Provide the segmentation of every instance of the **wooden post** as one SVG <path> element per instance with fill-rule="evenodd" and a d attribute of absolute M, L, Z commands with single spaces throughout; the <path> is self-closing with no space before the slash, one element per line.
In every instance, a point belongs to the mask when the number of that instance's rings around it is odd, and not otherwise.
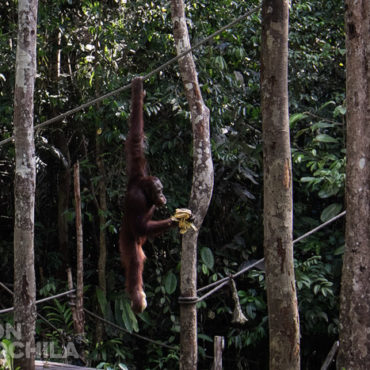
<path fill-rule="evenodd" d="M 214 339 L 214 360 L 212 370 L 222 370 L 222 354 L 224 347 L 224 337 L 220 336 L 215 336 Z"/>

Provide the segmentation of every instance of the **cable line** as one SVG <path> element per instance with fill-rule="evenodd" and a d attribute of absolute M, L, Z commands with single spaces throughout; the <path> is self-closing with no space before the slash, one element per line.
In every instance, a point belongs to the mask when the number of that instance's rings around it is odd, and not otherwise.
<path fill-rule="evenodd" d="M 192 47 L 186 50 L 150 72 L 142 77 L 145 80 L 162 70 L 166 68 L 187 54 L 193 51 L 209 41 L 227 29 L 232 27 L 246 18 L 259 10 L 262 7 L 260 6 L 254 8 L 218 30 L 209 36 L 197 43 Z M 100 102 L 105 99 L 124 91 L 129 89 L 131 87 L 131 83 L 130 83 L 119 88 L 87 102 L 79 106 L 59 115 L 34 126 L 34 130 L 40 129 L 48 125 L 55 123 L 82 110 Z M 14 139 L 14 135 L 10 137 L 1 141 L 0 142 L 0 146 L 4 145 L 10 142 Z"/>

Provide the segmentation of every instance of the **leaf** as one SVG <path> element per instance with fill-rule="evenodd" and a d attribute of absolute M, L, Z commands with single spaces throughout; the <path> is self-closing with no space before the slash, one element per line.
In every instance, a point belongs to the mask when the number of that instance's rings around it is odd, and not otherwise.
<path fill-rule="evenodd" d="M 227 68 L 227 64 L 225 60 L 222 56 L 217 56 L 214 61 L 215 65 L 217 66 L 219 70 L 225 70 Z"/>
<path fill-rule="evenodd" d="M 340 105 L 336 107 L 333 113 L 334 117 L 338 117 L 336 116 L 340 115 L 344 116 L 346 113 L 346 107 L 342 105 Z"/>
<path fill-rule="evenodd" d="M 96 293 L 97 297 L 101 310 L 103 313 L 104 317 L 106 317 L 106 313 L 107 301 L 106 297 L 103 291 L 98 287 L 96 287 Z"/>
<path fill-rule="evenodd" d="M 341 255 L 343 254 L 345 249 L 345 245 L 343 244 L 334 251 L 334 255 Z"/>
<path fill-rule="evenodd" d="M 291 115 L 289 119 L 289 124 L 291 128 L 293 128 L 295 124 L 295 123 L 308 117 L 306 114 L 302 113 L 296 113 L 292 115 Z"/>
<path fill-rule="evenodd" d="M 210 248 L 206 247 L 203 247 L 200 252 L 201 258 L 204 264 L 210 269 L 212 269 L 214 265 L 214 257 L 212 252 Z"/>
<path fill-rule="evenodd" d="M 322 128 L 332 128 L 334 127 L 333 124 L 321 121 L 316 123 L 311 126 L 311 129 L 314 130 Z"/>
<path fill-rule="evenodd" d="M 198 338 L 206 341 L 210 343 L 214 342 L 213 341 L 213 339 L 209 336 L 208 335 L 199 333 L 198 336 Z"/>
<path fill-rule="evenodd" d="M 338 141 L 338 140 L 329 135 L 325 134 L 320 134 L 315 137 L 315 140 L 319 142 L 330 143 L 337 143 Z"/>
<path fill-rule="evenodd" d="M 176 275 L 172 272 L 170 272 L 166 275 L 164 284 L 166 292 L 169 294 L 171 294 L 175 292 L 177 285 L 177 280 Z"/>
<path fill-rule="evenodd" d="M 128 301 L 124 301 L 122 305 L 122 319 L 126 328 L 131 334 L 133 330 L 132 320 L 131 320 L 129 311 L 132 311 Z"/>
<path fill-rule="evenodd" d="M 325 199 L 337 194 L 339 192 L 339 188 L 335 187 L 334 187 L 330 189 L 323 189 L 319 191 L 318 196 L 323 199 Z"/>
<path fill-rule="evenodd" d="M 337 203 L 333 203 L 325 208 L 322 212 L 320 218 L 322 222 L 325 222 L 338 215 L 342 208 L 342 205 Z"/>
<path fill-rule="evenodd" d="M 303 177 L 299 180 L 302 182 L 311 182 L 316 180 L 316 178 L 314 177 Z"/>
<path fill-rule="evenodd" d="M 319 111 L 325 108 L 329 105 L 335 105 L 335 101 L 329 101 L 323 104 L 323 105 L 319 107 Z"/>
<path fill-rule="evenodd" d="M 130 321 L 131 319 L 132 326 L 134 331 L 137 332 L 139 331 L 138 322 L 136 317 L 134 313 L 131 308 L 131 305 L 127 303 L 128 310 Z"/>

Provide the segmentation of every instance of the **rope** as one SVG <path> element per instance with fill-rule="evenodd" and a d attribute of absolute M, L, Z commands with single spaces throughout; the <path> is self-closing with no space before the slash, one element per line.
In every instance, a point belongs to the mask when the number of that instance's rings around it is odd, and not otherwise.
<path fill-rule="evenodd" d="M 142 336 L 138 334 L 129 332 L 128 330 L 117 325 L 107 320 L 84 308 L 84 311 L 91 316 L 117 329 L 127 333 L 145 341 L 170 349 L 174 350 L 178 350 L 178 348 L 174 346 L 171 346 L 161 342 L 153 340 L 149 338 Z M 77 290 L 73 289 L 68 291 L 36 301 L 36 305 L 37 304 L 61 297 L 72 293 Z M 57 328 L 51 323 L 43 316 L 37 312 L 38 317 L 49 325 L 55 330 L 68 339 L 68 337 L 62 330 Z M 4 284 L 0 282 L 0 286 L 10 294 L 14 297 L 14 293 Z M 14 310 L 14 306 L 10 308 L 6 309 L 0 311 L 0 314 Z"/>
<path fill-rule="evenodd" d="M 37 311 L 37 316 L 48 325 L 62 336 L 62 338 L 68 340 L 69 338 L 63 330 L 58 328 L 42 315 L 38 312 Z M 14 292 L 7 287 L 6 285 L 1 282 L 0 281 L 0 286 L 5 290 L 11 295 L 14 296 Z M 59 296 L 64 295 L 64 293 L 63 293 L 56 295 Z M 51 299 L 51 297 L 48 297 L 48 299 Z"/>
<path fill-rule="evenodd" d="M 263 259 L 258 260 L 236 273 L 201 288 L 196 291 L 199 292 L 203 291 L 215 286 L 216 287 L 200 297 L 179 297 L 179 304 L 195 304 L 204 300 L 229 283 L 230 279 L 234 279 L 264 261 L 264 257 Z M 107 320 L 84 308 L 84 311 L 89 315 L 116 329 L 148 342 L 173 350 L 178 350 L 177 347 L 168 345 L 164 343 L 131 332 L 126 329 Z M 294 244 L 309 236 L 345 215 L 346 211 L 343 212 L 334 217 L 308 232 L 293 241 Z M 62 293 L 36 301 L 37 304 L 61 297 L 75 292 L 75 289 L 73 289 Z M 38 316 L 56 330 L 61 330 L 54 326 L 45 318 L 38 314 Z M 2 283 L 0 281 L 0 286 L 13 295 L 13 292 Z M 11 308 L 0 310 L 0 314 L 12 311 L 14 307 Z"/>
<path fill-rule="evenodd" d="M 212 289 L 207 293 L 200 297 L 179 297 L 179 304 L 194 304 L 200 302 L 204 300 L 223 287 L 227 284 L 230 279 L 234 279 L 239 276 L 243 274 L 257 265 L 265 261 L 263 257 L 262 259 L 258 260 L 251 264 L 234 274 L 227 277 L 221 279 L 208 285 L 198 289 L 197 291 L 198 293 L 213 287 L 216 286 L 216 288 Z M 342 217 L 347 213 L 344 210 L 343 212 L 334 217 L 315 228 L 304 234 L 293 241 L 293 245 L 298 242 L 299 242 L 323 228 L 333 222 Z"/>
<path fill-rule="evenodd" d="M 48 297 L 38 300 L 36 300 L 35 304 L 44 303 L 44 302 L 59 298 L 70 294 L 76 291 L 77 290 L 73 289 L 53 296 Z M 1 314 L 13 311 L 15 307 L 11 307 L 6 309 L 0 310 L 0 314 Z M 1 286 L 11 294 L 13 295 L 14 293 L 9 290 L 4 284 L 0 283 Z"/>
<path fill-rule="evenodd" d="M 191 52 L 198 48 L 212 39 L 227 29 L 232 27 L 246 18 L 259 10 L 262 6 L 258 6 L 244 14 L 204 39 L 197 43 L 195 45 L 174 57 L 165 63 L 143 76 L 143 79 L 146 80 L 160 71 L 161 71 Z M 38 130 L 46 126 L 59 121 L 80 111 L 84 109 L 100 102 L 105 99 L 124 91 L 129 89 L 131 87 L 131 83 L 123 86 L 99 97 L 91 100 L 81 105 L 55 117 L 45 121 L 37 125 L 35 125 L 34 130 Z M 14 135 L 10 137 L 1 141 L 0 142 L 0 146 L 4 145 L 10 142 L 14 139 Z"/>
<path fill-rule="evenodd" d="M 300 241 L 313 234 L 324 227 L 338 219 L 342 217 L 346 214 L 346 211 L 343 211 L 343 212 L 334 217 L 327 221 L 315 228 L 298 238 L 293 241 L 293 245 L 294 244 Z"/>
<path fill-rule="evenodd" d="M 133 333 L 122 327 L 99 316 L 96 314 L 84 308 L 84 311 L 89 315 L 118 330 L 122 331 L 140 339 L 144 340 L 153 344 L 154 344 L 173 350 L 178 350 L 178 348 L 177 347 L 168 345 L 162 342 L 156 341 L 138 334 L 134 333 Z"/>

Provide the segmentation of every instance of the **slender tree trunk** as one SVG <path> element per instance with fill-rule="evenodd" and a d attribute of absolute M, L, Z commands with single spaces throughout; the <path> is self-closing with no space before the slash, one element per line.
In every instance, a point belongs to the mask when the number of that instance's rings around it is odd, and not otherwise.
<path fill-rule="evenodd" d="M 99 226 L 99 248 L 98 271 L 98 276 L 99 286 L 102 291 L 106 294 L 106 261 L 107 257 L 106 238 L 105 227 L 106 223 L 107 205 L 106 189 L 105 178 L 105 169 L 104 162 L 102 156 L 99 139 L 97 136 L 96 154 L 97 158 L 96 160 L 100 178 L 98 185 L 98 200 Z"/>
<path fill-rule="evenodd" d="M 343 264 L 340 310 L 340 342 L 337 363 L 337 369 L 356 370 L 364 370 L 369 368 L 370 360 L 370 235 L 370 70 L 370 5 L 369 0 L 347 0 L 345 18 L 346 28 L 347 70 L 346 91 L 347 113 L 347 156 L 346 179 L 346 245 Z"/>
<path fill-rule="evenodd" d="M 55 144 L 60 152 L 60 156 L 58 157 L 60 166 L 57 175 L 57 210 L 59 251 L 63 262 L 58 275 L 64 279 L 67 267 L 71 267 L 69 244 L 69 226 L 67 212 L 69 205 L 71 181 L 71 169 L 69 148 L 67 139 L 65 133 L 62 128 L 58 127 L 54 133 Z M 60 30 L 58 29 L 50 35 L 49 43 L 56 44 L 56 48 L 51 54 L 50 59 L 51 61 L 49 73 L 49 80 L 52 82 L 50 86 L 52 93 L 59 96 L 59 83 L 61 63 L 61 47 L 62 35 Z M 56 116 L 60 113 L 56 106 L 52 106 L 52 115 Z"/>
<path fill-rule="evenodd" d="M 58 233 L 59 251 L 64 263 L 60 272 L 65 273 L 67 267 L 71 267 L 69 244 L 69 226 L 67 212 L 69 206 L 71 183 L 71 171 L 69 149 L 67 139 L 62 131 L 58 130 L 55 134 L 57 146 L 63 156 L 63 160 L 60 160 L 60 168 L 58 172 L 57 185 L 57 205 L 58 227 Z"/>
<path fill-rule="evenodd" d="M 262 104 L 263 142 L 264 166 L 264 244 L 266 271 L 266 279 L 269 320 L 270 354 L 270 370 L 291 370 L 300 368 L 299 324 L 293 260 L 292 225 L 292 186 L 288 104 L 288 82 L 287 78 L 288 64 L 288 34 L 289 0 L 264 0 L 262 12 L 261 86 Z"/>
<path fill-rule="evenodd" d="M 83 298 L 83 285 L 84 287 L 83 278 L 83 234 L 82 223 L 81 206 L 80 185 L 79 162 L 74 165 L 74 192 L 75 198 L 76 220 L 76 229 L 77 251 L 77 258 L 76 265 L 77 263 L 76 284 L 76 315 L 77 319 L 75 323 L 75 328 L 76 334 L 82 337 L 84 336 L 84 321 Z"/>
<path fill-rule="evenodd" d="M 98 199 L 96 202 L 99 218 L 99 247 L 98 270 L 98 281 L 99 287 L 106 297 L 107 290 L 106 273 L 107 250 L 106 239 L 106 231 L 105 227 L 106 223 L 106 216 L 108 211 L 107 204 L 107 193 L 105 179 L 105 170 L 104 161 L 102 157 L 102 153 L 100 139 L 97 135 L 96 140 L 96 161 L 99 173 L 98 194 Z M 96 331 L 97 341 L 103 340 L 104 326 L 102 322 L 97 323 Z"/>
<path fill-rule="evenodd" d="M 36 310 L 35 300 L 36 296 L 34 262 L 34 216 L 36 171 L 35 166 L 35 155 L 33 125 L 33 108 L 34 85 L 36 73 L 36 46 L 37 24 L 37 0 L 18 0 L 18 39 L 16 61 L 16 73 L 14 107 L 14 128 L 16 159 L 15 178 L 14 190 L 15 194 L 14 256 L 14 319 L 15 325 L 20 324 L 21 336 L 18 340 L 19 344 L 16 348 L 18 354 L 14 364 L 22 369 L 33 370 L 35 366 L 35 332 Z"/>
<path fill-rule="evenodd" d="M 189 207 L 193 211 L 195 226 L 199 229 L 207 212 L 212 195 L 213 187 L 213 165 L 211 151 L 209 125 L 209 109 L 204 105 L 199 85 L 193 55 L 190 53 L 179 60 L 180 71 L 190 109 L 193 133 L 193 180 Z M 194 302 L 189 304 L 180 304 L 180 369 L 188 370 L 197 368 L 197 317 L 196 306 Z M 180 287 L 183 300 L 190 300 L 196 297 L 197 279 L 197 245 L 198 231 L 187 231 L 183 238 L 182 245 Z M 190 42 L 186 22 L 183 0 L 171 0 L 171 8 L 174 37 L 178 54 L 190 48 Z"/>

